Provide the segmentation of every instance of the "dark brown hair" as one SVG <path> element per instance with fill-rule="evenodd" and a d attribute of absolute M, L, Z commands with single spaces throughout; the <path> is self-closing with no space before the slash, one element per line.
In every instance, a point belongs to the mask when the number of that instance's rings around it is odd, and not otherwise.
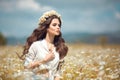
<path fill-rule="evenodd" d="M 60 23 L 60 28 L 61 26 L 61 19 L 55 15 L 53 15 L 51 16 L 47 18 L 46 17 L 46 21 L 38 25 L 40 26 L 34 30 L 32 34 L 28 37 L 26 43 L 24 47 L 23 53 L 21 57 L 21 60 L 25 54 L 27 54 L 30 47 L 33 42 L 44 39 L 46 37 L 47 29 L 49 26 L 52 20 L 56 18 L 58 19 Z M 56 50 L 59 54 L 60 55 L 60 59 L 62 59 L 65 55 L 66 57 L 67 51 L 68 53 L 68 48 L 65 44 L 65 42 L 63 38 L 62 37 L 62 33 L 59 34 L 61 35 L 55 36 L 54 40 L 54 44 L 56 48 Z"/>

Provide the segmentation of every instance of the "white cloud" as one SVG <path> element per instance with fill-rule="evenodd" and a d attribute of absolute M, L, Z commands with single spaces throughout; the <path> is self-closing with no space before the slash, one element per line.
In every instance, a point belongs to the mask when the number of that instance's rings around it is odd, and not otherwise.
<path fill-rule="evenodd" d="M 40 5 L 33 0 L 19 0 L 17 3 L 17 7 L 21 9 L 32 9 L 37 11 L 42 7 Z"/>
<path fill-rule="evenodd" d="M 116 12 L 115 15 L 116 18 L 119 19 L 120 19 L 120 12 Z"/>
<path fill-rule="evenodd" d="M 41 11 L 45 10 L 48 10 L 52 8 L 49 6 L 45 6 L 41 5 L 36 2 L 34 1 L 36 0 L 20 0 L 16 3 L 18 3 L 17 7 L 23 10 L 29 9 L 32 10 L 30 9 L 37 11 L 43 10 Z"/>
<path fill-rule="evenodd" d="M 20 10 L 29 10 L 40 11 L 44 11 L 52 9 L 50 6 L 45 6 L 40 4 L 36 2 L 34 1 L 36 0 L 10 0 L 12 1 L 7 0 L 3 0 L 1 1 L 0 2 L 0 10 L 4 11 L 8 11 L 9 13 L 9 11 Z"/>
<path fill-rule="evenodd" d="M 14 1 L 10 2 L 10 1 L 1 0 L 0 3 L 0 10 L 8 11 L 12 11 L 15 4 Z"/>

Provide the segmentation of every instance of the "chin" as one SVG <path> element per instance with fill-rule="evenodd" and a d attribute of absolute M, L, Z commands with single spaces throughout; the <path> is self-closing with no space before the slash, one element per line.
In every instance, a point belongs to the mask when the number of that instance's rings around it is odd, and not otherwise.
<path fill-rule="evenodd" d="M 56 34 L 56 36 L 59 36 L 61 34 Z"/>
<path fill-rule="evenodd" d="M 61 34 L 59 33 L 54 34 L 57 36 L 58 36 Z"/>
<path fill-rule="evenodd" d="M 55 33 L 56 37 L 57 36 L 61 34 L 58 32 Z"/>

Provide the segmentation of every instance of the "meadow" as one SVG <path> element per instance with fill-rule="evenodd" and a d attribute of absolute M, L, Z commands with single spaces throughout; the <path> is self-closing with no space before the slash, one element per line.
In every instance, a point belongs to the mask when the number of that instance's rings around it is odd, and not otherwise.
<path fill-rule="evenodd" d="M 69 44 L 68 43 L 69 51 L 66 57 L 65 56 L 65 61 L 63 64 L 61 72 L 61 80 L 120 80 L 120 45 L 107 45 L 103 46 L 99 45 L 83 44 Z M 25 71 L 23 67 L 23 61 L 19 59 L 17 55 L 16 56 L 16 52 L 20 54 L 21 54 L 23 49 L 22 46 L 17 45 L 15 46 L 0 46 L 0 80 L 24 80 L 25 77 L 29 77 L 29 73 L 25 73 Z"/>

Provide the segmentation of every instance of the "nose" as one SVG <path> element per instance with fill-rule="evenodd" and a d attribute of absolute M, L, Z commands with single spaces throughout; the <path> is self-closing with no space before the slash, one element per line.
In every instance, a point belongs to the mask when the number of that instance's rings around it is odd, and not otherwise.
<path fill-rule="evenodd" d="M 58 26 L 56 26 L 56 31 L 60 31 L 60 27 Z"/>
<path fill-rule="evenodd" d="M 60 27 L 61 26 L 57 25 L 57 28 L 60 29 Z"/>

